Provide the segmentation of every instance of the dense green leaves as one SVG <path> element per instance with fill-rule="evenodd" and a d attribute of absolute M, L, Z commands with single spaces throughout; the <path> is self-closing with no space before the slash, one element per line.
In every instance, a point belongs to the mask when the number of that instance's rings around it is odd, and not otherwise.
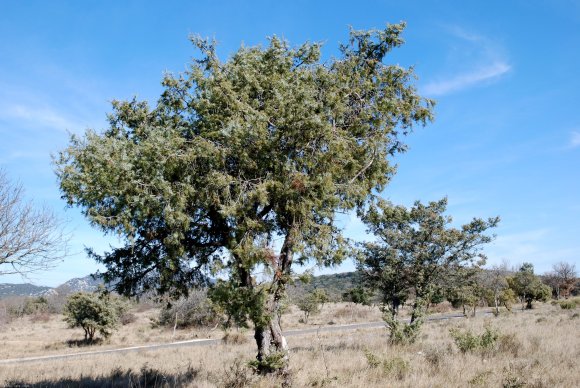
<path fill-rule="evenodd" d="M 531 309 L 533 306 L 533 301 L 546 301 L 550 298 L 552 293 L 550 287 L 542 283 L 542 282 L 538 276 L 534 274 L 534 269 L 532 263 L 524 263 L 521 267 L 519 271 L 512 276 L 507 278 L 508 285 L 520 299 L 527 309 Z"/>
<path fill-rule="evenodd" d="M 96 227 L 125 237 L 128 245 L 99 258 L 107 266 L 109 278 L 120 277 L 120 291 L 132 293 L 155 286 L 161 292 L 172 290 L 182 292 L 203 268 L 216 269 L 228 267 L 250 270 L 259 264 L 270 266 L 272 257 L 264 252 L 278 234 L 292 241 L 292 254 L 330 264 L 344 258 L 344 241 L 334 223 L 336 211 L 362 206 L 372 191 L 382 189 L 394 171 L 387 157 L 405 149 L 398 133 L 406 133 L 415 122 L 424 123 L 431 118 L 431 101 L 422 99 L 409 83 L 413 76 L 411 70 L 383 64 L 383 58 L 391 49 L 401 44 L 402 25 L 393 25 L 381 31 L 351 31 L 351 42 L 341 47 L 343 57 L 326 63 L 319 63 L 320 45 L 307 43 L 296 48 L 277 38 L 271 38 L 268 47 L 243 47 L 226 62 L 218 61 L 213 41 L 191 38 L 200 55 L 185 74 L 177 76 L 167 75 L 163 82 L 164 92 L 154 108 L 141 101 L 114 102 L 109 129 L 102 133 L 88 131 L 83 138 L 73 137 L 70 146 L 55 160 L 64 198 L 72 205 L 78 205 Z M 235 255 L 235 261 L 222 259 Z"/>
<path fill-rule="evenodd" d="M 466 287 L 471 286 L 464 281 L 458 282 L 459 278 L 470 278 L 474 268 L 484 264 L 485 260 L 481 246 L 491 241 L 492 237 L 485 234 L 488 229 L 496 226 L 500 218 L 491 218 L 487 220 L 475 219 L 459 228 L 450 227 L 451 217 L 444 215 L 447 205 L 447 200 L 444 199 L 425 205 L 417 201 L 412 208 L 408 209 L 402 206 L 395 206 L 385 201 L 377 201 L 362 218 L 370 230 L 379 241 L 364 243 L 362 259 L 360 266 L 365 274 L 366 281 L 381 292 L 385 314 L 385 319 L 390 327 L 392 339 L 398 339 L 399 334 L 407 332 L 414 338 L 431 297 L 435 291 L 459 285 Z M 410 327 L 403 325 L 396 320 L 399 307 L 412 296 L 414 296 Z"/>
<path fill-rule="evenodd" d="M 214 42 L 196 37 L 191 38 L 197 54 L 187 71 L 177 76 L 169 74 L 163 79 L 163 93 L 154 107 L 140 100 L 114 101 L 108 129 L 101 133 L 89 131 L 82 137 L 74 137 L 55 162 L 62 192 L 69 205 L 78 205 L 93 224 L 108 233 L 115 233 L 125 238 L 125 246 L 95 258 L 106 266 L 105 280 L 114 280 L 118 291 L 131 295 L 152 288 L 178 297 L 207 276 L 225 272 L 226 280 L 218 282 L 213 295 L 232 295 L 232 298 L 217 297 L 236 321 L 253 320 L 262 362 L 271 340 L 278 349 L 286 346 L 279 326 L 265 332 L 265 325 L 273 325 L 296 259 L 300 264 L 310 260 L 322 265 L 336 264 L 347 256 L 348 246 L 335 222 L 337 213 L 364 208 L 374 192 L 381 192 L 396 170 L 390 158 L 406 149 L 402 137 L 416 124 L 424 124 L 431 119 L 433 102 L 418 95 L 412 83 L 414 71 L 384 62 L 390 51 L 402 44 L 401 33 L 405 24 L 389 25 L 383 30 L 351 31 L 349 42 L 340 47 L 341 56 L 321 63 L 321 45 L 313 42 L 294 47 L 274 36 L 266 47 L 242 47 L 225 62 L 217 57 Z M 260 285 L 254 274 L 262 268 L 273 277 Z"/>
<path fill-rule="evenodd" d="M 66 321 L 70 327 L 80 327 L 84 330 L 85 336 L 85 341 L 94 341 L 94 335 L 98 332 L 105 338 L 110 336 L 112 332 L 118 325 L 120 315 L 126 310 L 126 305 L 105 291 L 97 293 L 86 293 L 80 292 L 72 295 L 68 298 L 63 311 Z"/>

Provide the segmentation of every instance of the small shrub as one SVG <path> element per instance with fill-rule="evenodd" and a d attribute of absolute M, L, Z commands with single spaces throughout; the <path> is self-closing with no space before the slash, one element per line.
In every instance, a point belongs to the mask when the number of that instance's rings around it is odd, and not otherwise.
<path fill-rule="evenodd" d="M 561 309 L 570 310 L 575 309 L 577 306 L 577 304 L 575 300 L 564 300 L 559 303 Z"/>
<path fill-rule="evenodd" d="M 396 357 L 383 361 L 383 371 L 388 375 L 393 376 L 400 380 L 404 379 L 406 375 L 410 372 L 410 366 L 409 362 L 399 357 Z"/>
<path fill-rule="evenodd" d="M 398 320 L 389 313 L 385 311 L 383 318 L 389 331 L 389 340 L 392 344 L 401 345 L 406 345 L 415 343 L 418 338 L 423 322 L 422 316 L 412 323 L 408 323 Z"/>
<path fill-rule="evenodd" d="M 381 360 L 375 355 L 369 351 L 367 350 L 366 349 L 364 353 L 367 360 L 367 362 L 370 368 L 376 368 L 381 364 Z"/>
<path fill-rule="evenodd" d="M 479 337 L 471 332 L 470 330 L 463 332 L 455 329 L 451 329 L 450 333 L 455 342 L 456 345 L 461 352 L 464 353 L 475 351 L 479 346 Z"/>
<path fill-rule="evenodd" d="M 527 385 L 527 383 L 523 376 L 512 366 L 508 368 L 504 368 L 503 373 L 502 388 L 521 388 Z"/>
<path fill-rule="evenodd" d="M 574 313 L 573 315 L 572 313 L 571 319 L 576 319 L 580 317 L 580 314 L 578 313 Z"/>
<path fill-rule="evenodd" d="M 285 353 L 281 352 L 275 352 L 268 355 L 261 361 L 257 360 L 253 360 L 248 363 L 255 373 L 260 374 L 266 374 L 276 372 L 281 370 L 284 366 L 286 362 L 285 357 Z"/>
<path fill-rule="evenodd" d="M 480 347 L 485 350 L 490 350 L 494 347 L 496 342 L 499 337 L 499 333 L 495 330 L 488 326 L 487 326 L 484 331 L 485 332 L 480 335 Z"/>
<path fill-rule="evenodd" d="M 373 369 L 381 368 L 384 374 L 389 376 L 393 376 L 400 380 L 404 379 L 406 375 L 410 372 L 410 366 L 409 362 L 399 357 L 395 357 L 386 359 L 382 359 L 376 355 L 367 350 L 364 353 L 367 360 L 369 367 Z"/>
<path fill-rule="evenodd" d="M 457 329 L 451 329 L 450 333 L 456 344 L 459 350 L 463 353 L 479 351 L 491 351 L 495 346 L 496 342 L 499 337 L 499 333 L 495 330 L 488 326 L 483 333 L 479 335 L 475 334 L 469 330 L 463 332 Z"/>
<path fill-rule="evenodd" d="M 80 327 L 84 330 L 85 336 L 85 342 L 89 343 L 94 341 L 94 336 L 97 331 L 105 338 L 109 337 L 118 324 L 119 316 L 123 313 L 126 306 L 119 298 L 112 297 L 107 291 L 101 290 L 100 292 L 91 294 L 82 292 L 70 295 L 64 308 L 65 320 L 71 328 Z"/>

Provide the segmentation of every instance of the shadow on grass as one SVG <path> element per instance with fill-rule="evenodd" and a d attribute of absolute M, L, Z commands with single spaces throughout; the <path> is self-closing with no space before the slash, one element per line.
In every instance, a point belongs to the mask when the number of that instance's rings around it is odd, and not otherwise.
<path fill-rule="evenodd" d="M 78 378 L 67 378 L 44 380 L 32 383 L 25 381 L 12 380 L 7 382 L 3 387 L 14 388 L 54 388 L 58 387 L 75 388 L 92 388 L 109 387 L 113 388 L 130 387 L 164 388 L 169 387 L 181 387 L 195 380 L 200 372 L 189 365 L 185 371 L 174 374 L 169 374 L 150 367 L 146 364 L 138 371 L 128 370 L 124 371 L 119 368 L 113 370 L 110 374 L 97 376 L 81 376 Z"/>
<path fill-rule="evenodd" d="M 103 343 L 104 342 L 102 338 L 95 338 L 97 339 L 89 340 L 68 340 L 64 343 L 69 347 L 83 347 L 99 345 Z"/>

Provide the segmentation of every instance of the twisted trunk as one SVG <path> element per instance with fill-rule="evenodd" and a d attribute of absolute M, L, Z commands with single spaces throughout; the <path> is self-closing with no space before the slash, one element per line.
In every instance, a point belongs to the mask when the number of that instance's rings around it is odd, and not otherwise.
<path fill-rule="evenodd" d="M 262 374 L 275 373 L 281 374 L 285 379 L 285 385 L 290 385 L 289 354 L 289 349 L 281 328 L 279 317 L 281 309 L 281 302 L 285 292 L 286 283 L 289 275 L 292 262 L 292 253 L 293 243 L 292 232 L 289 232 L 286 237 L 279 256 L 275 264 L 274 273 L 268 294 L 266 299 L 264 312 L 267 324 L 261 325 L 256 325 L 254 337 L 257 345 L 258 353 L 256 358 L 258 362 L 258 373 Z"/>

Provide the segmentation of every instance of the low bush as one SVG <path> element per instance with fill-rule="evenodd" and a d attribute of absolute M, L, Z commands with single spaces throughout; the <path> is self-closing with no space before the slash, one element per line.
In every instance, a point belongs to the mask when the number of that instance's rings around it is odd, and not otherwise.
<path fill-rule="evenodd" d="M 463 353 L 481 351 L 490 351 L 495 347 L 497 339 L 499 338 L 499 333 L 495 330 L 488 326 L 485 329 L 483 333 L 479 335 L 475 334 L 470 330 L 465 331 L 461 331 L 457 329 L 451 329 L 450 332 L 451 336 L 454 340 L 457 347 Z"/>
<path fill-rule="evenodd" d="M 369 367 L 373 369 L 380 368 L 385 375 L 394 377 L 400 380 L 404 379 L 406 375 L 408 375 L 410 371 L 410 363 L 400 357 L 395 357 L 383 359 L 367 350 L 364 353 L 367 360 Z"/>
<path fill-rule="evenodd" d="M 566 300 L 559 302 L 561 309 L 571 310 L 576 308 L 577 307 L 577 303 L 576 300 Z"/>

